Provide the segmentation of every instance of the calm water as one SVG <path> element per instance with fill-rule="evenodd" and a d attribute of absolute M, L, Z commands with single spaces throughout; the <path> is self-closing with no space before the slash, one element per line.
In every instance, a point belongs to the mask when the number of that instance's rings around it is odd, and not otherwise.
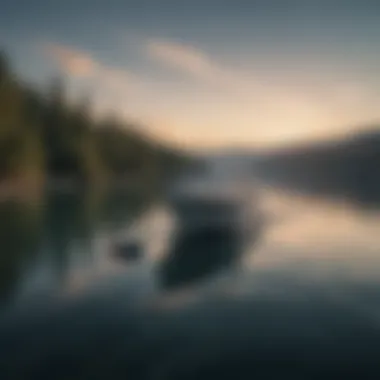
<path fill-rule="evenodd" d="M 0 379 L 121 379 L 252 378 L 261 379 L 380 378 L 380 214 L 373 210 L 364 210 L 342 202 L 285 193 L 274 189 L 261 188 L 260 202 L 264 223 L 259 235 L 252 236 L 250 244 L 242 245 L 235 237 L 224 234 L 194 239 L 178 234 L 174 217 L 165 206 L 142 198 L 117 194 L 105 198 L 81 194 L 54 194 L 40 204 L 3 204 L 0 208 L 1 238 L 0 274 Z M 132 239 L 142 245 L 144 254 L 135 260 L 124 260 L 114 254 L 113 242 Z"/>

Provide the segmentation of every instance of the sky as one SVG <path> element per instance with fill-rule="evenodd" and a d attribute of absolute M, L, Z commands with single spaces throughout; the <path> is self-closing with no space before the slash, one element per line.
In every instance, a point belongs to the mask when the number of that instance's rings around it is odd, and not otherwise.
<path fill-rule="evenodd" d="M 44 88 L 50 79 L 58 73 L 66 79 L 69 96 L 74 99 L 90 95 L 95 112 L 101 115 L 112 111 L 122 118 L 136 121 L 144 131 L 162 140 L 191 149 L 228 146 L 261 148 L 344 135 L 366 128 L 380 120 L 380 3 L 376 0 L 236 0 L 232 1 L 216 0 L 107 0 L 36 0 L 32 1 L 2 0 L 0 14 L 0 47 L 5 48 L 21 77 Z"/>

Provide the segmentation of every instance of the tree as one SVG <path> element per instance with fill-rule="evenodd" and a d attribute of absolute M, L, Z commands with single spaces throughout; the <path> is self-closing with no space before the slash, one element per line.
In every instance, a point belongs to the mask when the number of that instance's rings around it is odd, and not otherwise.
<path fill-rule="evenodd" d="M 120 180 L 129 182 L 157 180 L 163 171 L 182 160 L 180 155 L 174 154 L 167 148 L 156 144 L 142 134 L 137 126 L 122 122 L 113 117 L 97 122 L 92 118 L 90 97 L 86 96 L 74 105 L 70 105 L 67 99 L 64 83 L 60 78 L 52 78 L 47 92 L 43 94 L 24 84 L 13 73 L 5 55 L 0 53 L 0 180 L 22 180 L 28 183 L 43 182 L 44 177 L 50 178 L 69 179 L 84 184 L 92 184 L 107 181 Z"/>

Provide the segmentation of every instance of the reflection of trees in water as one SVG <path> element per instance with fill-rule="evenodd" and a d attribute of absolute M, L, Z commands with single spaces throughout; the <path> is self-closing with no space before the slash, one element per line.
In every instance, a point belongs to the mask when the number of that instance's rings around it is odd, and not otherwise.
<path fill-rule="evenodd" d="M 211 227 L 192 231 L 181 231 L 176 237 L 171 251 L 161 264 L 159 269 L 162 287 L 167 289 L 188 285 L 206 278 L 224 269 L 230 268 L 233 264 L 237 262 L 244 250 L 247 240 L 239 230 L 231 228 Z"/>
<path fill-rule="evenodd" d="M 70 266 L 70 247 L 76 234 L 80 231 L 83 231 L 82 219 L 80 210 L 82 201 L 80 196 L 76 193 L 65 194 L 60 193 L 48 195 L 47 210 L 45 222 L 46 245 L 49 257 L 52 260 L 58 281 L 64 281 Z"/>
<path fill-rule="evenodd" d="M 102 200 L 101 195 L 90 192 L 73 192 L 65 193 L 57 192 L 48 194 L 47 209 L 45 223 L 45 239 L 49 257 L 52 261 L 57 280 L 60 282 L 65 280 L 68 274 L 73 261 L 80 261 L 89 262 L 92 258 L 92 245 L 93 237 L 97 227 L 99 214 L 99 210 Z"/>
<path fill-rule="evenodd" d="M 37 255 L 40 246 L 42 223 L 43 208 L 41 204 L 35 203 L 34 204 L 10 202 L 0 204 L 0 240 L 1 244 L 0 257 L 0 300 L 3 301 L 11 297 L 16 290 L 17 284 L 24 274 L 33 263 Z"/>
<path fill-rule="evenodd" d="M 140 197 L 123 194 L 87 192 L 55 192 L 48 194 L 42 204 L 15 203 L 0 203 L 0 299 L 11 295 L 34 264 L 43 264 L 44 269 L 49 271 L 58 285 L 65 281 L 74 265 L 92 265 L 94 237 L 99 229 L 108 227 L 115 228 L 119 225 L 127 223 L 144 210 L 145 200 Z"/>
<path fill-rule="evenodd" d="M 52 194 L 49 199 L 46 223 L 46 233 L 49 249 L 54 260 L 56 271 L 59 281 L 64 281 L 70 270 L 74 262 L 81 260 L 91 265 L 93 249 L 93 242 L 97 231 L 106 228 L 115 229 L 118 225 L 125 224 L 143 210 L 144 200 L 127 194 L 119 193 L 101 193 L 77 192 L 75 193 L 60 193 Z"/>
<path fill-rule="evenodd" d="M 115 190 L 109 192 L 107 195 L 103 196 L 101 206 L 98 211 L 98 218 L 101 222 L 102 227 L 113 230 L 127 225 L 144 212 L 151 203 L 154 202 L 152 195 L 140 193 L 127 193 L 122 190 Z"/>

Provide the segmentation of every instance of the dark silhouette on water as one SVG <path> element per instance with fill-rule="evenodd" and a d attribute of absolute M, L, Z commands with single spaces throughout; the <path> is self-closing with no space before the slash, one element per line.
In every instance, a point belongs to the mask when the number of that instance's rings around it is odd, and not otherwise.
<path fill-rule="evenodd" d="M 259 236 L 259 228 L 252 229 L 250 236 L 246 236 L 244 232 L 236 228 L 229 226 L 211 226 L 188 230 L 185 228 L 179 232 L 175 239 L 172 249 L 161 263 L 159 267 L 160 279 L 160 284 L 162 288 L 169 289 L 191 285 L 208 278 L 223 270 L 232 267 L 240 258 L 248 241 L 257 240 Z"/>

